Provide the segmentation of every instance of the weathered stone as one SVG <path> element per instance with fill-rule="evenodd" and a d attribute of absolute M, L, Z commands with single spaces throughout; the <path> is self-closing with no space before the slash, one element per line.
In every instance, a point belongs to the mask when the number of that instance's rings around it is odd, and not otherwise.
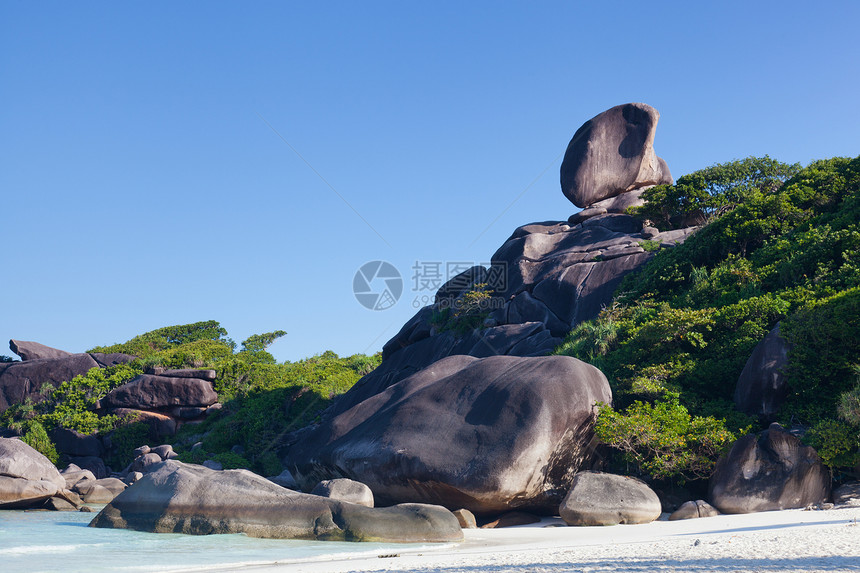
<path fill-rule="evenodd" d="M 342 478 L 337 479 L 327 480 L 320 481 L 311 491 L 311 494 L 365 506 L 366 507 L 374 507 L 374 501 L 373 494 L 369 487 L 359 482 L 353 480 Z"/>
<path fill-rule="evenodd" d="M 20 341 L 12 339 L 9 343 L 10 350 L 19 356 L 22 361 L 26 361 L 44 359 L 50 359 L 65 358 L 73 355 L 71 353 L 30 341 Z"/>
<path fill-rule="evenodd" d="M 181 378 L 196 378 L 210 381 L 214 381 L 217 377 L 215 369 L 174 369 L 172 370 L 164 370 L 161 375 L 168 377 Z"/>
<path fill-rule="evenodd" d="M 481 526 L 482 529 L 494 529 L 532 524 L 540 522 L 541 518 L 533 514 L 522 512 L 508 512 L 494 520 Z"/>
<path fill-rule="evenodd" d="M 275 538 L 388 542 L 448 542 L 461 540 L 463 535 L 457 520 L 448 510 L 435 506 L 412 504 L 373 509 L 317 496 L 290 491 L 245 470 L 213 471 L 203 467 L 168 460 L 158 471 L 149 474 L 120 494 L 97 515 L 90 526 L 123 528 L 162 533 L 210 534 L 219 533 L 243 533 L 249 536 Z"/>
<path fill-rule="evenodd" d="M 807 507 L 807 505 L 825 502 L 830 496 L 830 475 L 813 448 L 802 445 L 800 439 L 786 431 L 777 424 L 771 424 L 770 428 L 757 435 L 748 435 L 739 439 L 727 454 L 720 459 L 709 483 L 710 503 L 722 512 L 736 514 Z"/>
<path fill-rule="evenodd" d="M 104 368 L 128 363 L 136 359 L 137 357 L 121 353 L 89 353 L 90 357 L 98 363 L 100 367 Z"/>
<path fill-rule="evenodd" d="M 76 376 L 86 374 L 90 369 L 99 367 L 98 363 L 87 354 L 74 354 L 63 358 L 47 359 L 35 359 L 22 362 L 13 362 L 0 370 L 0 414 L 12 405 L 22 403 L 28 398 L 38 403 L 45 398 L 39 393 L 44 384 L 51 384 L 56 387 L 62 382 L 71 380 Z"/>
<path fill-rule="evenodd" d="M 150 451 L 160 456 L 162 460 L 172 459 L 177 457 L 172 445 L 168 444 L 164 444 L 151 449 Z"/>
<path fill-rule="evenodd" d="M 719 515 L 719 511 L 703 500 L 697 500 L 695 501 L 688 501 L 683 504 L 668 517 L 669 521 L 692 519 L 706 517 L 711 517 Z"/>
<path fill-rule="evenodd" d="M 47 500 L 41 508 L 44 509 L 54 511 L 78 511 L 79 506 L 62 497 L 52 497 Z"/>
<path fill-rule="evenodd" d="M 54 443 L 58 452 L 62 454 L 66 454 L 70 456 L 93 456 L 98 457 L 103 455 L 104 451 L 101 443 L 97 436 L 93 435 L 86 435 L 74 430 L 63 428 L 57 428 L 50 432 L 49 436 Z"/>
<path fill-rule="evenodd" d="M 182 407 L 178 406 L 171 409 L 170 413 L 172 417 L 184 420 L 193 420 L 207 414 L 208 407 Z"/>
<path fill-rule="evenodd" d="M 860 506 L 860 482 L 852 482 L 841 485 L 833 491 L 833 500 L 834 504 L 839 505 Z"/>
<path fill-rule="evenodd" d="M 86 488 L 80 491 L 83 498 L 84 502 L 97 504 L 108 503 L 116 497 L 120 493 L 126 489 L 127 485 L 119 479 L 113 478 L 104 478 L 87 484 Z"/>
<path fill-rule="evenodd" d="M 150 451 L 150 452 L 139 456 L 134 459 L 131 467 L 131 471 L 138 471 L 144 473 L 146 473 L 153 470 L 152 469 L 163 461 L 162 457 L 158 454 Z"/>
<path fill-rule="evenodd" d="M 82 482 L 89 481 L 93 482 L 97 479 L 92 471 L 79 468 L 76 464 L 70 464 L 66 469 L 61 472 L 66 484 L 66 489 L 74 490 L 77 484 Z"/>
<path fill-rule="evenodd" d="M 659 518 L 661 511 L 659 496 L 643 482 L 634 478 L 604 473 L 587 471 L 579 473 L 575 476 L 569 492 L 562 502 L 558 513 L 568 525 L 583 526 L 648 523 Z"/>
<path fill-rule="evenodd" d="M 11 438 L 0 438 L 0 508 L 8 509 L 38 507 L 51 497 L 61 495 L 66 485 L 65 480 L 50 461 L 43 455 L 19 439 Z"/>
<path fill-rule="evenodd" d="M 125 482 L 130 485 L 134 483 L 143 477 L 144 473 L 137 471 L 129 471 L 125 478 Z"/>
<path fill-rule="evenodd" d="M 132 454 L 134 458 L 150 453 L 153 449 L 148 445 L 142 445 L 135 449 Z"/>
<path fill-rule="evenodd" d="M 69 458 L 71 462 L 83 469 L 91 471 L 98 480 L 109 476 L 109 471 L 102 458 L 95 456 L 77 456 Z"/>
<path fill-rule="evenodd" d="M 653 147 L 654 135 L 660 114 L 652 107 L 642 103 L 631 103 L 614 107 L 596 116 L 584 124 L 577 130 L 569 144 L 561 166 L 561 184 L 564 195 L 578 207 L 585 208 L 597 202 L 643 186 L 674 183 L 665 161 L 656 156 Z"/>
<path fill-rule="evenodd" d="M 513 510 L 555 511 L 574 473 L 594 456 L 591 441 L 594 403 L 611 403 L 611 393 L 605 377 L 599 370 L 574 358 L 558 356 L 532 358 L 501 356 L 478 359 L 466 356 L 450 356 L 368 398 L 355 402 L 352 389 L 345 396 L 346 410 L 303 436 L 288 453 L 287 465 L 304 489 L 323 479 L 346 477 L 369 485 L 378 503 L 416 502 L 437 503 L 453 509 L 464 508 L 483 515 Z"/>
<path fill-rule="evenodd" d="M 130 421 L 141 422 L 147 423 L 150 427 L 153 434 L 157 436 L 169 436 L 175 434 L 177 429 L 177 425 L 176 420 L 167 415 L 149 411 L 127 408 L 114 408 L 109 412 L 113 414 Z"/>
<path fill-rule="evenodd" d="M 152 409 L 176 406 L 209 406 L 217 401 L 217 395 L 212 386 L 211 382 L 195 378 L 183 378 L 142 374 L 108 393 L 101 402 L 102 407 L 115 408 Z"/>
<path fill-rule="evenodd" d="M 293 490 L 300 490 L 299 486 L 289 470 L 283 470 L 279 475 L 266 478 L 282 487 Z"/>
<path fill-rule="evenodd" d="M 207 468 L 214 471 L 223 471 L 223 463 L 213 460 L 205 460 L 202 465 Z"/>
<path fill-rule="evenodd" d="M 475 529 L 478 527 L 476 518 L 474 514 L 470 511 L 466 509 L 459 509 L 452 512 L 456 517 L 462 529 Z"/>
<path fill-rule="evenodd" d="M 754 349 L 738 379 L 734 395 L 735 408 L 747 414 L 772 419 L 784 401 L 788 393 L 784 372 L 788 364 L 789 343 L 779 335 L 779 325 L 776 325 Z"/>
<path fill-rule="evenodd" d="M 45 481 L 50 483 L 60 490 L 64 489 L 66 485 L 65 479 L 49 459 L 33 448 L 19 439 L 13 438 L 0 438 L 0 475 L 12 478 L 19 478 L 30 481 Z"/>

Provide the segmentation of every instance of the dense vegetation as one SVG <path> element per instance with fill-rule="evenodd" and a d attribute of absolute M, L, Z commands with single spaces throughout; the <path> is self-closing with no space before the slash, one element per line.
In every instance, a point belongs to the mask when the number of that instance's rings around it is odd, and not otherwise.
<path fill-rule="evenodd" d="M 612 304 L 595 320 L 576 326 L 558 352 L 589 361 L 606 372 L 614 391 L 614 408 L 601 409 L 597 434 L 617 449 L 620 459 L 648 478 L 683 480 L 708 476 L 718 455 L 740 434 L 761 428 L 768 420 L 754 420 L 735 411 L 732 399 L 738 376 L 756 344 L 776 325 L 792 345 L 787 376 L 790 393 L 778 416 L 778 422 L 807 429 L 805 439 L 816 447 L 826 464 L 837 470 L 850 468 L 860 461 L 860 424 L 857 364 L 860 360 L 860 158 L 818 161 L 802 169 L 763 157 L 723 164 L 680 178 L 675 186 L 659 186 L 646 193 L 646 205 L 633 213 L 662 228 L 689 221 L 710 222 L 677 248 L 661 250 L 643 270 L 624 279 Z"/>
<path fill-rule="evenodd" d="M 215 388 L 223 409 L 200 424 L 185 424 L 175 437 L 163 438 L 177 445 L 183 459 L 200 462 L 211 458 L 227 467 L 245 467 L 266 475 L 278 474 L 282 469 L 277 453 L 277 445 L 282 436 L 311 422 L 330 402 L 333 397 L 348 390 L 358 379 L 378 366 L 380 357 L 359 355 L 342 358 L 331 352 L 293 363 L 278 364 L 266 348 L 286 332 L 278 331 L 251 336 L 238 348 L 217 321 L 167 327 L 140 335 L 125 343 L 95 348 L 91 352 L 120 352 L 137 356 L 132 363 L 102 369 L 96 368 L 56 387 L 45 385 L 42 389 L 44 400 L 34 405 L 31 401 L 8 408 L 0 418 L 0 425 L 16 429 L 27 442 L 56 462 L 59 457 L 47 434 L 54 428 L 62 427 L 88 434 L 110 434 L 113 447 L 106 460 L 117 471 L 128 463 L 133 449 L 154 439 L 147 424 L 97 412 L 95 403 L 113 389 L 150 368 L 212 368 L 216 370 Z M 192 453 L 191 445 L 202 442 Z"/>

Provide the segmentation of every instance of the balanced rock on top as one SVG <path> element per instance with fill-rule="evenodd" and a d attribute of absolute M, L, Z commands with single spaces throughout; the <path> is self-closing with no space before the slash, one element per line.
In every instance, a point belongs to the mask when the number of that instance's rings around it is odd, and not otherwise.
<path fill-rule="evenodd" d="M 564 195 L 578 207 L 585 208 L 597 202 L 646 186 L 674 183 L 665 160 L 658 158 L 652 146 L 659 114 L 653 107 L 643 103 L 630 103 L 614 107 L 596 116 L 581 126 L 575 133 L 567 148 L 561 168 L 561 184 Z"/>

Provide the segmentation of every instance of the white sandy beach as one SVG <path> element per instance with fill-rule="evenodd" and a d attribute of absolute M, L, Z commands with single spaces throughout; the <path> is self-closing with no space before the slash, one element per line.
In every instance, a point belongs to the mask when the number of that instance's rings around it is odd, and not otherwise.
<path fill-rule="evenodd" d="M 693 573 L 704 571 L 749 571 L 772 572 L 860 570 L 860 507 L 817 511 L 792 510 L 741 515 L 729 515 L 673 522 L 663 520 L 643 525 L 623 525 L 608 527 L 566 527 L 560 519 L 546 519 L 539 524 L 494 530 L 465 530 L 465 542 L 386 555 L 368 554 L 349 559 L 285 562 L 242 568 L 242 571 L 311 573 L 361 571 L 418 571 L 430 573 L 516 572 L 609 571 L 682 571 Z"/>

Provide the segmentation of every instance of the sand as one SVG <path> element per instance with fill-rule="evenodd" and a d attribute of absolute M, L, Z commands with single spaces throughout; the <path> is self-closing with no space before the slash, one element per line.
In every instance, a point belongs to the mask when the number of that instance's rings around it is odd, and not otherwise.
<path fill-rule="evenodd" d="M 813 571 L 860 571 L 860 508 L 851 507 L 829 510 L 792 510 L 741 515 L 728 515 L 672 522 L 663 519 L 649 524 L 602 527 L 568 527 L 558 518 L 546 519 L 537 524 L 496 530 L 465 530 L 465 542 L 378 555 L 371 552 L 348 559 L 284 562 L 246 568 L 241 571 L 268 572 L 339 573 L 351 571 L 420 571 L 425 573 L 530 572 L 606 571 L 667 572 L 742 571 L 778 572 Z"/>

